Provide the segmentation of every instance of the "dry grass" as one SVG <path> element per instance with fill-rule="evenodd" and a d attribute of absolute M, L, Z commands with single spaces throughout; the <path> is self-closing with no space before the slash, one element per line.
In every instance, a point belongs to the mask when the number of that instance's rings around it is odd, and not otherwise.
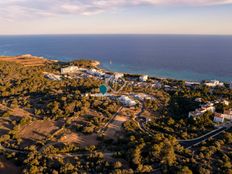
<path fill-rule="evenodd" d="M 21 64 L 25 66 L 43 66 L 48 63 L 50 63 L 54 62 L 43 58 L 30 55 L 21 55 L 19 56 L 11 56 L 13 57 L 7 56 L 2 56 L 0 57 L 0 61 L 14 62 L 17 63 Z"/>
<path fill-rule="evenodd" d="M 24 139 L 39 140 L 43 140 L 47 138 L 50 135 L 56 131 L 56 130 L 60 128 L 57 126 L 57 122 L 45 120 L 46 121 L 41 120 L 37 120 L 28 125 L 23 126 L 20 131 L 19 136 L 19 137 Z"/>
<path fill-rule="evenodd" d="M 20 108 L 10 108 L 2 104 L 0 104 L 0 112 L 3 112 L 8 111 L 10 115 L 9 117 L 2 117 L 0 121 L 0 135 L 2 135 L 6 134 L 9 130 L 13 129 L 14 126 L 12 125 L 12 121 L 19 121 L 23 118 L 32 116 L 31 115 L 30 113 Z"/>
<path fill-rule="evenodd" d="M 30 117 L 32 116 L 31 113 L 30 113 L 27 111 L 21 108 L 15 107 L 16 108 L 11 108 L 6 106 L 2 104 L 0 104 L 0 111 L 9 111 L 9 114 L 13 116 L 22 118 L 26 117 Z"/>
<path fill-rule="evenodd" d="M 59 140 L 61 142 L 70 144 L 68 143 L 76 143 L 83 147 L 93 145 L 97 145 L 99 143 L 97 139 L 97 134 L 85 135 L 81 133 L 77 133 L 71 132 L 73 133 L 67 133 L 62 136 Z"/>

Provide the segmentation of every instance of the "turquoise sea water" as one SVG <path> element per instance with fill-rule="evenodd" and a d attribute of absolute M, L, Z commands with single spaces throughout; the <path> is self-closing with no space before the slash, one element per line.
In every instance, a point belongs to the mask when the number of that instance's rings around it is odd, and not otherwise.
<path fill-rule="evenodd" d="M 113 71 L 125 72 L 139 74 L 146 74 L 159 77 L 164 77 L 189 80 L 195 80 L 216 79 L 224 81 L 232 81 L 232 36 L 210 36 L 188 35 L 38 35 L 36 36 L 0 36 L 0 55 L 9 55 L 30 54 L 43 57 L 65 61 L 82 58 L 95 59 L 101 61 L 103 67 Z"/>

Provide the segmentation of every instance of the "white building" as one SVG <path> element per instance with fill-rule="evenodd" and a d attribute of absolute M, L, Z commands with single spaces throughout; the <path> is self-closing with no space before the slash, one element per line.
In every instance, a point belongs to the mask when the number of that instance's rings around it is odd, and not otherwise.
<path fill-rule="evenodd" d="M 122 73 L 115 72 L 114 75 L 114 79 L 117 80 L 120 78 L 124 77 L 124 74 Z"/>
<path fill-rule="evenodd" d="M 185 85 L 189 87 L 192 86 L 200 85 L 200 83 L 198 82 L 185 81 Z"/>
<path fill-rule="evenodd" d="M 226 110 L 225 109 L 224 114 L 232 115 L 232 110 L 230 108 L 229 110 Z"/>
<path fill-rule="evenodd" d="M 214 120 L 213 121 L 217 123 L 223 123 L 224 122 L 224 118 L 223 114 L 219 114 L 215 113 Z"/>
<path fill-rule="evenodd" d="M 201 106 L 201 108 L 194 110 L 196 111 L 189 112 L 188 118 L 189 117 L 190 118 L 191 117 L 195 117 L 202 116 L 204 113 L 209 112 L 215 113 L 215 109 L 216 110 L 214 106 L 214 104 L 209 102 L 209 103 L 206 104 Z"/>
<path fill-rule="evenodd" d="M 164 85 L 164 90 L 167 91 L 171 91 L 172 89 L 172 87 L 168 85 Z"/>
<path fill-rule="evenodd" d="M 231 110 L 228 110 L 224 111 L 224 114 L 222 114 L 225 119 L 232 121 L 232 111 Z"/>
<path fill-rule="evenodd" d="M 95 69 L 89 69 L 91 70 L 87 70 L 86 72 L 91 75 L 95 76 L 99 76 L 100 77 L 105 75 L 106 74 L 102 72 Z"/>
<path fill-rule="evenodd" d="M 227 106 L 229 106 L 230 102 L 226 100 L 222 100 L 222 103 Z"/>
<path fill-rule="evenodd" d="M 230 114 L 223 114 L 224 118 L 228 120 L 232 121 L 232 115 Z"/>
<path fill-rule="evenodd" d="M 189 112 L 188 116 L 189 118 L 192 117 L 198 117 L 204 114 L 202 113 L 204 112 L 202 112 L 198 110 L 194 111 Z"/>
<path fill-rule="evenodd" d="M 208 111 L 214 113 L 216 109 L 214 106 L 210 106 L 205 109 Z"/>
<path fill-rule="evenodd" d="M 58 81 L 62 80 L 61 76 L 59 75 L 48 73 L 44 75 L 46 76 L 45 77 L 51 80 Z"/>
<path fill-rule="evenodd" d="M 136 102 L 128 97 L 129 96 L 124 96 L 124 95 L 120 97 L 119 96 L 119 101 L 124 105 L 130 107 L 137 105 L 136 104 Z"/>
<path fill-rule="evenodd" d="M 206 104 L 201 106 L 201 109 L 205 110 L 206 113 L 208 111 L 214 113 L 216 109 L 214 106 L 214 104 L 210 102 L 209 102 Z"/>
<path fill-rule="evenodd" d="M 139 81 L 144 82 L 148 80 L 148 75 L 143 75 L 139 77 Z"/>
<path fill-rule="evenodd" d="M 196 97 L 195 102 L 197 102 L 201 103 L 203 101 L 202 98 L 197 98 Z"/>
<path fill-rule="evenodd" d="M 139 94 L 135 94 L 134 97 L 139 100 L 143 101 L 146 100 L 150 100 L 154 99 L 154 98 L 146 94 L 141 94 L 143 93 Z"/>
<path fill-rule="evenodd" d="M 207 86 L 210 87 L 214 87 L 219 86 L 220 87 L 224 86 L 224 83 L 217 80 L 212 80 L 209 82 L 203 83 Z"/>
<path fill-rule="evenodd" d="M 80 70 L 78 66 L 68 66 L 70 67 L 61 68 L 61 74 L 67 74 L 76 73 Z"/>

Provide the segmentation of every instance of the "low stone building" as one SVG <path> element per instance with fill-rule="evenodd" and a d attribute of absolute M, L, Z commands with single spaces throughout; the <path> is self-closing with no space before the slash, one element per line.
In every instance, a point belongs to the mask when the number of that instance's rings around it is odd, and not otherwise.
<path fill-rule="evenodd" d="M 137 99 L 142 101 L 147 100 L 154 100 L 154 97 L 150 96 L 146 94 L 141 93 L 139 94 L 134 94 L 133 96 Z"/>
<path fill-rule="evenodd" d="M 128 97 L 129 96 L 124 96 L 124 95 L 120 97 L 119 96 L 119 101 L 125 106 L 130 107 L 135 106 L 137 103 L 133 100 Z"/>
<path fill-rule="evenodd" d="M 62 80 L 61 76 L 59 75 L 48 73 L 46 75 L 45 73 L 45 78 L 50 79 L 48 80 L 58 81 Z"/>
<path fill-rule="evenodd" d="M 223 114 L 221 114 L 215 113 L 214 120 L 213 121 L 217 123 L 223 123 L 224 122 L 224 118 Z"/>
<path fill-rule="evenodd" d="M 101 77 L 105 75 L 106 74 L 98 70 L 94 69 L 89 69 L 91 70 L 87 70 L 86 72 L 91 75 Z"/>
<path fill-rule="evenodd" d="M 124 74 L 122 73 L 115 72 L 114 75 L 114 79 L 117 80 L 120 78 L 124 77 Z"/>
<path fill-rule="evenodd" d="M 139 77 L 139 81 L 144 82 L 146 82 L 148 79 L 148 75 L 143 75 Z"/>
<path fill-rule="evenodd" d="M 189 118 L 192 117 L 198 117 L 202 115 L 207 112 L 210 112 L 215 113 L 215 107 L 213 103 L 209 102 L 207 104 L 201 105 L 201 108 L 199 108 L 194 111 L 189 112 L 188 118 L 189 116 Z"/>
<path fill-rule="evenodd" d="M 61 68 L 61 74 L 69 74 L 76 73 L 80 70 L 78 66 L 68 66 L 70 67 Z"/>
<path fill-rule="evenodd" d="M 209 82 L 205 82 L 204 84 L 209 87 L 215 87 L 219 86 L 220 87 L 224 86 L 224 83 L 217 80 L 212 80 Z"/>

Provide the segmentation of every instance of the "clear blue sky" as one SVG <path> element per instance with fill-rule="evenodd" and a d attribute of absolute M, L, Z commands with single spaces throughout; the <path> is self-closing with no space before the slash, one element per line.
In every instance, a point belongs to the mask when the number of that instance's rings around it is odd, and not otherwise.
<path fill-rule="evenodd" d="M 102 34 L 129 33 L 133 34 L 137 33 L 142 34 L 228 34 L 232 35 L 232 0 L 4 0 L 0 0 L 0 35 L 17 34 Z"/>

